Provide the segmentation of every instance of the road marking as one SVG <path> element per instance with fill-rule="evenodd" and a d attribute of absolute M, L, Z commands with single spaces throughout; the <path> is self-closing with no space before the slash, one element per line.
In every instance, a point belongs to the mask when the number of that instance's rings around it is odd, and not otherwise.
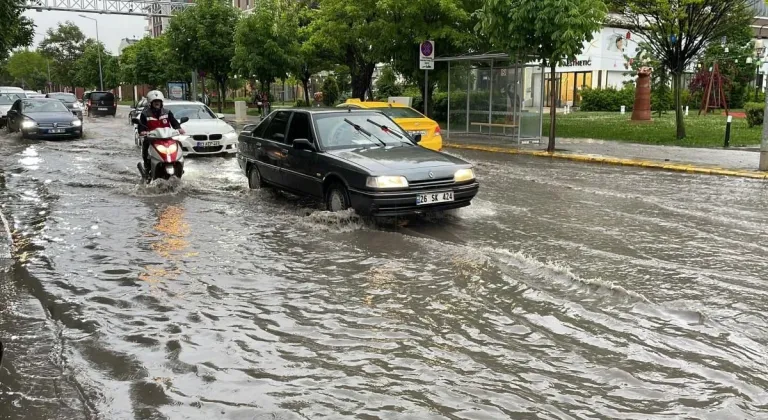
<path fill-rule="evenodd" d="M 472 150 L 515 155 L 524 155 L 583 162 L 647 168 L 707 175 L 729 176 L 764 180 L 768 179 L 768 172 L 698 166 L 687 164 L 674 164 L 667 162 L 648 160 L 632 159 L 559 152 L 551 153 L 539 150 L 528 150 L 479 145 L 447 143 L 443 147 L 458 149 Z"/>

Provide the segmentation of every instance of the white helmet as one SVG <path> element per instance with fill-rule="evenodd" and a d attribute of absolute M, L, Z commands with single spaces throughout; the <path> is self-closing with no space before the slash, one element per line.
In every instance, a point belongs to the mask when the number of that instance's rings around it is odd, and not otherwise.
<path fill-rule="evenodd" d="M 158 100 L 162 102 L 164 101 L 164 97 L 163 93 L 158 90 L 154 90 L 147 93 L 146 98 L 149 104 L 151 105 L 154 101 Z"/>

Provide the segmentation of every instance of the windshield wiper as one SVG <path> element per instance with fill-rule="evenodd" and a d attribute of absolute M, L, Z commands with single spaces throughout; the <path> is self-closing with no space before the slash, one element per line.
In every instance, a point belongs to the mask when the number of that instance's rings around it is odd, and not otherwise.
<path fill-rule="evenodd" d="M 368 136 L 369 140 L 374 141 L 371 139 L 375 138 L 382 146 L 386 147 L 386 143 L 363 128 L 359 125 L 354 123 L 348 119 L 346 118 L 345 117 L 344 121 L 354 127 L 357 131 L 362 133 Z"/>
<path fill-rule="evenodd" d="M 386 133 L 393 135 L 399 139 L 403 139 L 403 136 L 393 131 L 388 127 L 377 123 L 371 119 L 367 119 L 366 121 L 376 126 Z"/>

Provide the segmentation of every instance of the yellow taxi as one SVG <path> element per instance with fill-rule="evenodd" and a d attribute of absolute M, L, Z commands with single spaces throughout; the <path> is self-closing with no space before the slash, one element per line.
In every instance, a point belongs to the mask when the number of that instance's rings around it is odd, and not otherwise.
<path fill-rule="evenodd" d="M 442 151 L 443 144 L 440 127 L 436 121 L 428 118 L 414 109 L 402 104 L 370 101 L 364 102 L 358 99 L 350 99 L 337 107 L 350 108 L 358 108 L 376 110 L 381 112 L 391 118 L 403 129 L 412 135 L 421 134 L 421 140 L 418 145 L 436 151 Z"/>

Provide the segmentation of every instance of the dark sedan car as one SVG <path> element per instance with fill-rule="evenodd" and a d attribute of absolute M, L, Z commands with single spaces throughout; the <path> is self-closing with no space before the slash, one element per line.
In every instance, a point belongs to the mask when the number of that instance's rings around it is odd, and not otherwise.
<path fill-rule="evenodd" d="M 82 121 L 83 119 L 83 107 L 77 99 L 73 93 L 63 92 L 54 92 L 46 94 L 45 98 L 51 98 L 61 100 L 68 109 Z"/>
<path fill-rule="evenodd" d="M 18 99 L 7 113 L 7 126 L 8 132 L 20 131 L 23 137 L 50 137 L 54 138 L 67 137 L 74 137 L 81 138 L 83 133 L 82 128 L 82 123 L 60 100 L 48 98 L 38 99 Z"/>
<path fill-rule="evenodd" d="M 360 214 L 376 216 L 395 216 L 452 209 L 467 206 L 479 190 L 471 164 L 452 156 L 423 148 L 415 144 L 420 138 L 412 138 L 388 117 L 376 111 L 326 110 L 304 110 L 296 109 L 275 111 L 257 125 L 245 126 L 239 137 L 238 163 L 248 178 L 250 189 L 272 186 L 295 193 L 323 199 L 328 210 L 337 211 L 352 207 Z"/>

